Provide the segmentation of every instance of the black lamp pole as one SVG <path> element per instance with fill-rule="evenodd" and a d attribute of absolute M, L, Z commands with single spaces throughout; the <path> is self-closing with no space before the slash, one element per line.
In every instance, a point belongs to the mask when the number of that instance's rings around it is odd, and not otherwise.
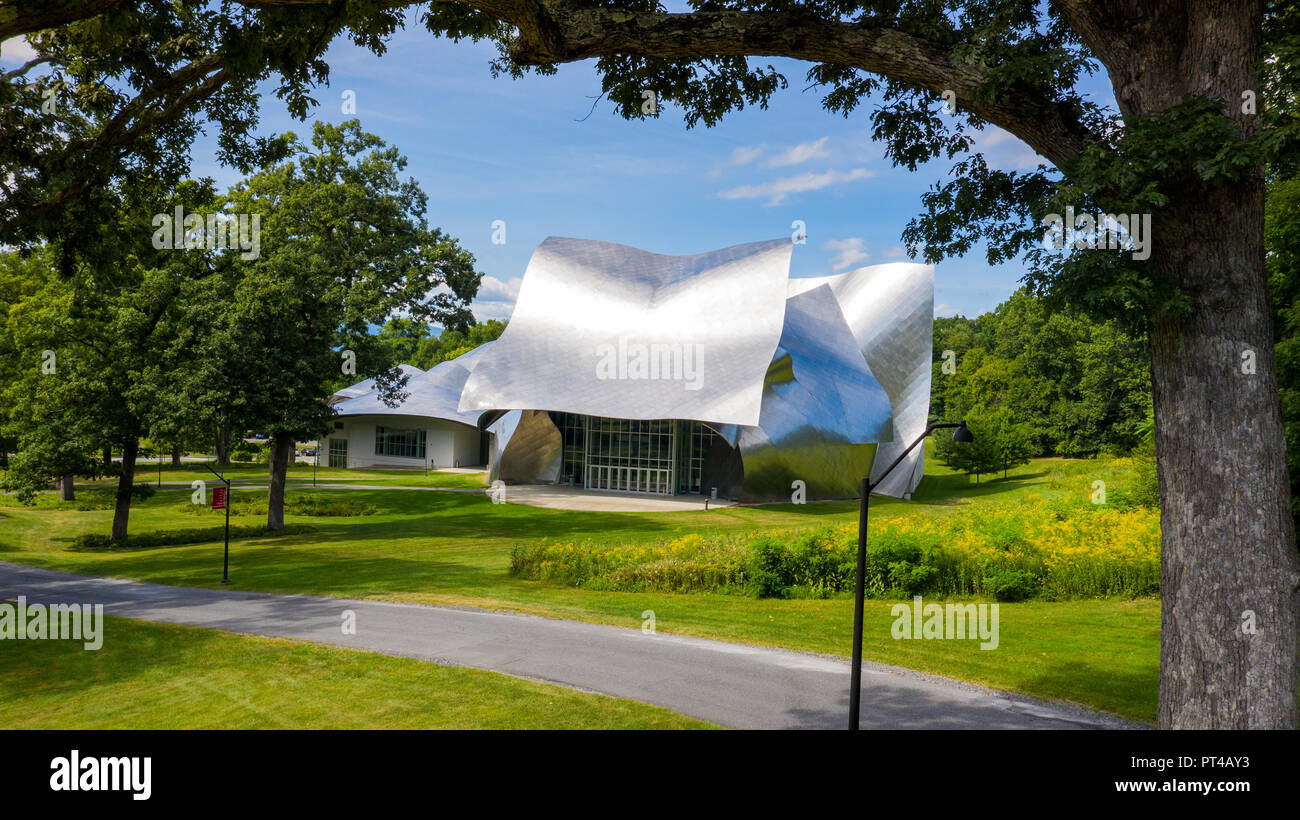
<path fill-rule="evenodd" d="M 229 538 L 231 495 L 231 480 L 215 470 L 204 461 L 204 466 L 224 483 L 225 487 L 225 536 L 223 558 L 223 575 L 221 583 L 229 583 L 228 571 L 229 561 Z"/>
<path fill-rule="evenodd" d="M 964 421 L 958 422 L 931 422 L 923 433 L 902 452 L 873 483 L 867 475 L 862 478 L 860 488 L 861 492 L 855 591 L 854 632 L 853 657 L 851 675 L 849 730 L 860 729 L 860 696 L 862 663 L 863 617 L 865 588 L 866 539 L 868 526 L 870 494 L 914 448 L 936 429 L 956 428 L 953 437 L 954 442 L 973 442 L 973 436 Z"/>

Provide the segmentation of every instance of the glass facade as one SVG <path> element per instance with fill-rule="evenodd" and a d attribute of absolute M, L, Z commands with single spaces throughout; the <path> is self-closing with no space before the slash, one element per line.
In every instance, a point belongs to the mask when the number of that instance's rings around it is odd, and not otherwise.
<path fill-rule="evenodd" d="M 710 449 L 716 441 L 722 441 L 721 436 L 701 422 L 681 422 L 684 428 L 682 440 L 685 451 L 682 458 L 683 468 L 679 485 L 679 492 L 700 493 L 704 461 Z"/>
<path fill-rule="evenodd" d="M 328 441 L 328 467 L 348 468 L 348 460 L 348 439 L 344 438 L 335 438 L 331 437 Z"/>
<path fill-rule="evenodd" d="M 561 481 L 594 489 L 669 495 L 677 493 L 699 493 L 704 460 L 710 447 L 721 438 L 708 427 L 697 422 L 674 420 L 625 420 L 556 412 L 550 415 L 561 433 L 563 460 L 561 470 Z"/>
<path fill-rule="evenodd" d="M 375 454 L 409 458 L 416 458 L 424 460 L 426 452 L 426 431 L 422 429 L 394 429 L 376 426 Z"/>
<path fill-rule="evenodd" d="M 552 419 L 562 434 L 563 460 L 561 475 L 562 482 L 577 485 L 584 485 L 585 477 L 586 430 L 588 416 L 557 412 L 552 414 Z"/>

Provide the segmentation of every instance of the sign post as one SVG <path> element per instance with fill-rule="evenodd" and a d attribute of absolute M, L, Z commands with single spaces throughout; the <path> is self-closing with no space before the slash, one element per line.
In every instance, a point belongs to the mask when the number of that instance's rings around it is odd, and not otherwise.
<path fill-rule="evenodd" d="M 228 572 L 229 559 L 230 509 L 229 491 L 231 486 L 231 482 L 204 462 L 205 466 L 225 484 L 221 487 L 214 488 L 212 498 L 212 510 L 225 509 L 225 532 L 223 562 L 223 572 L 222 583 L 229 583 Z"/>

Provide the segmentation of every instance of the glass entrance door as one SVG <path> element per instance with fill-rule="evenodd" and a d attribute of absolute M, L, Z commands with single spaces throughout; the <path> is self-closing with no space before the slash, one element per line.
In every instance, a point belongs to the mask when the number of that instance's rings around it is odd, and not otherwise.
<path fill-rule="evenodd" d="M 591 489 L 670 495 L 674 493 L 675 481 L 676 424 L 671 420 L 628 420 L 591 417 L 586 427 L 585 477 L 584 486 Z"/>
<path fill-rule="evenodd" d="M 348 439 L 344 438 L 329 438 L 328 463 L 328 467 L 348 468 Z"/>

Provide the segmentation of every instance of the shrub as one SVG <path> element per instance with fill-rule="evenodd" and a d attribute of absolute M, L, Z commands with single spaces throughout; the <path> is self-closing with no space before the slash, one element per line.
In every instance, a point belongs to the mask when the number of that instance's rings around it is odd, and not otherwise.
<path fill-rule="evenodd" d="M 343 495 L 341 490 L 338 495 L 287 495 L 284 503 L 285 513 L 318 517 L 351 517 L 371 515 L 377 511 L 375 506 L 361 499 Z M 268 500 L 263 494 L 253 497 L 235 498 L 230 501 L 230 517 L 265 517 L 268 512 Z M 214 513 L 224 516 L 224 510 L 213 510 L 207 505 L 194 504 L 189 499 L 177 505 L 179 510 L 198 516 Z"/>
<path fill-rule="evenodd" d="M 1034 596 L 1037 590 L 1037 585 L 1033 576 L 1027 572 L 1016 570 L 1010 570 L 990 575 L 987 582 L 989 590 L 995 599 L 1000 602 L 1020 602 Z"/>
<path fill-rule="evenodd" d="M 148 500 L 156 494 L 157 490 L 154 485 L 148 484 L 134 483 L 131 488 L 131 495 L 133 502 L 143 502 Z"/>
<path fill-rule="evenodd" d="M 251 442 L 240 439 L 232 444 L 229 451 L 229 456 L 232 461 L 241 462 L 269 463 L 269 442 Z"/>
<path fill-rule="evenodd" d="M 223 526 L 200 529 L 156 531 L 129 536 L 125 541 L 114 541 L 108 536 L 100 534 L 83 534 L 72 539 L 70 551 L 95 552 L 132 551 L 137 550 L 224 541 L 225 531 Z M 311 532 L 310 526 L 286 526 L 283 530 L 271 531 L 265 526 L 252 527 L 232 525 L 229 530 L 232 541 L 238 538 L 273 537 Z"/>
<path fill-rule="evenodd" d="M 772 538 L 760 538 L 750 543 L 747 576 L 749 592 L 756 598 L 781 598 L 788 597 L 789 578 L 791 574 L 789 564 L 790 554 L 785 545 Z"/>

